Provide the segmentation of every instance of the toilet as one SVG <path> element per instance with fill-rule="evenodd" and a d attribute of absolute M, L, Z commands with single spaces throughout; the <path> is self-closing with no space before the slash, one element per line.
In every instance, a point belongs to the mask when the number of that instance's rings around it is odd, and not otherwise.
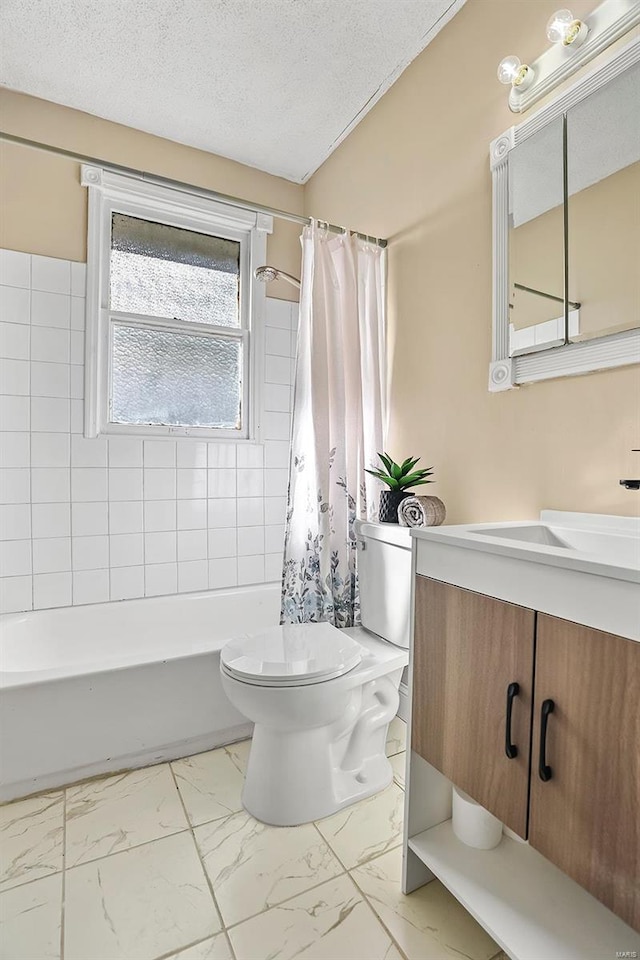
<path fill-rule="evenodd" d="M 411 540 L 408 528 L 387 524 L 356 521 L 362 627 L 339 629 L 327 623 L 283 625 L 257 634 L 232 639 L 222 647 L 220 666 L 223 687 L 231 703 L 255 725 L 242 797 L 244 807 L 258 820 L 275 825 L 296 825 L 326 817 L 357 801 L 378 792 L 391 783 L 393 774 L 385 752 L 388 725 L 398 711 L 400 678 L 408 661 L 411 574 Z"/>

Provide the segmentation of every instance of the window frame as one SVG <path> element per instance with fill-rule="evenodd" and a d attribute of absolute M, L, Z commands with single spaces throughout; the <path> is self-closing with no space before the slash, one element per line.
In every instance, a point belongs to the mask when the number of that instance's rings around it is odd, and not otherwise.
<path fill-rule="evenodd" d="M 266 237 L 273 229 L 272 216 L 225 204 L 203 196 L 94 166 L 81 165 L 81 183 L 89 189 L 85 353 L 84 435 L 88 438 L 106 435 L 148 437 L 191 437 L 229 442 L 255 442 L 260 440 L 264 354 L 264 318 L 266 287 L 254 278 L 255 267 L 266 262 Z M 242 408 L 242 430 L 187 425 L 123 424 L 110 421 L 111 381 L 111 329 L 113 324 L 167 330 L 179 333 L 241 340 L 243 357 Z M 240 268 L 239 327 L 234 327 L 143 315 L 111 310 L 109 304 L 110 281 L 111 227 L 113 212 L 235 241 L 240 244 Z"/>

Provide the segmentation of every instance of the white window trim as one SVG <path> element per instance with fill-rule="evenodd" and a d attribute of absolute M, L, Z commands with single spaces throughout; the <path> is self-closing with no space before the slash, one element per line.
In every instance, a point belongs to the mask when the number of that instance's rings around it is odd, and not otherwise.
<path fill-rule="evenodd" d="M 266 286 L 254 278 L 254 268 L 266 262 L 266 236 L 274 229 L 271 216 L 230 205 L 96 166 L 81 165 L 81 183 L 89 190 L 86 308 L 84 434 L 88 439 L 103 435 L 119 435 L 153 437 L 194 437 L 235 442 L 259 442 L 261 433 L 262 389 L 264 378 L 264 317 L 266 301 Z M 240 274 L 240 307 L 242 319 L 242 341 L 249 341 L 249 371 L 243 376 L 243 431 L 190 426 L 116 424 L 109 421 L 109 396 L 110 368 L 109 334 L 112 320 L 134 325 L 166 326 L 176 330 L 174 321 L 109 310 L 109 272 L 111 241 L 111 215 L 115 211 L 184 228 L 223 236 L 241 243 Z M 232 335 L 238 340 L 238 330 L 194 322 L 188 326 L 195 332 L 206 335 Z"/>

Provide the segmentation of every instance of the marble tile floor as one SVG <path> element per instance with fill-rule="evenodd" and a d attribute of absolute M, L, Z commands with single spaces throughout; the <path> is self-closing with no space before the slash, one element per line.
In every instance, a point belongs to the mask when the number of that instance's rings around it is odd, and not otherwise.
<path fill-rule="evenodd" d="M 400 891 L 405 725 L 397 718 L 390 727 L 387 749 L 394 769 L 394 781 L 385 791 L 323 821 L 294 828 L 272 828 L 256 821 L 241 808 L 241 788 L 249 747 L 248 741 L 169 763 L 91 781 L 0 807 L 0 959 L 8 960 L 318 960 L 498 960 L 498 947 L 436 880 L 407 898 Z"/>

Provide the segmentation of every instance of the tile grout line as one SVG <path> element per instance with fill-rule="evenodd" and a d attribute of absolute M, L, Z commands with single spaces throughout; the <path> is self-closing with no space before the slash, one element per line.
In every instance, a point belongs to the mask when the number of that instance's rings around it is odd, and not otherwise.
<path fill-rule="evenodd" d="M 62 854 L 61 901 L 60 945 L 60 960 L 64 960 L 65 946 L 65 931 L 66 909 L 66 844 L 67 822 L 67 789 L 63 790 L 63 835 L 62 839 L 63 843 Z"/>
<path fill-rule="evenodd" d="M 386 924 L 371 904 L 368 896 L 365 891 L 361 888 L 351 871 L 348 871 L 348 875 L 358 891 L 361 895 L 368 908 L 381 925 L 404 960 L 408 960 L 408 956 L 404 952 Z M 386 854 L 382 854 L 378 856 L 383 856 Z M 365 861 L 369 863 L 373 861 Z M 386 850 L 386 853 L 391 852 Z"/>

